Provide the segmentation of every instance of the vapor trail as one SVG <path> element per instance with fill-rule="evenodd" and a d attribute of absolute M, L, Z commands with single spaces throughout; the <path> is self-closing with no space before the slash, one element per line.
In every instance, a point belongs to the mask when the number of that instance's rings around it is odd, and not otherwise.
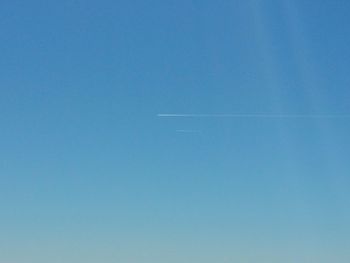
<path fill-rule="evenodd" d="M 350 115 L 346 114 L 187 114 L 167 113 L 161 113 L 156 115 L 158 116 L 156 117 L 171 118 L 273 118 L 288 119 L 288 118 L 292 119 L 301 118 L 299 119 L 308 118 L 312 119 L 323 118 L 350 118 Z"/>
<path fill-rule="evenodd" d="M 176 130 L 176 132 L 181 133 L 200 133 L 200 131 L 198 130 L 191 130 L 180 129 Z"/>

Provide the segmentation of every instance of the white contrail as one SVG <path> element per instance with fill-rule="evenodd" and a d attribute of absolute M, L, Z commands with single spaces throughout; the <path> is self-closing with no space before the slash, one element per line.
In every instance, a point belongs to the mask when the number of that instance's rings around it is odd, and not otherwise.
<path fill-rule="evenodd" d="M 350 118 L 350 115 L 340 114 L 188 114 L 166 113 L 161 113 L 156 115 L 159 117 L 175 118 L 179 117 L 186 118 Z"/>
<path fill-rule="evenodd" d="M 198 133 L 201 131 L 197 130 L 191 130 L 180 129 L 176 130 L 176 132 L 183 133 Z"/>

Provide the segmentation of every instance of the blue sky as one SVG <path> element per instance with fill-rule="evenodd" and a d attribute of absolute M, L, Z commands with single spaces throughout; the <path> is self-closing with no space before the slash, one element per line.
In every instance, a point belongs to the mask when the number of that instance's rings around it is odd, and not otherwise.
<path fill-rule="evenodd" d="M 349 262 L 350 182 L 350 118 L 217 118 L 213 117 L 173 118 L 157 117 L 158 113 L 197 114 L 274 114 L 326 115 L 343 116 L 349 114 L 350 54 L 349 1 L 341 0 L 306 1 L 268 0 L 227 1 L 191 0 L 116 1 L 102 0 L 23 1 L 3 0 L 0 4 L 1 51 L 0 70 L 0 181 L 0 261 L 12 263 L 66 262 L 70 263 L 115 262 L 136 263 L 181 262 L 304 263 Z"/>

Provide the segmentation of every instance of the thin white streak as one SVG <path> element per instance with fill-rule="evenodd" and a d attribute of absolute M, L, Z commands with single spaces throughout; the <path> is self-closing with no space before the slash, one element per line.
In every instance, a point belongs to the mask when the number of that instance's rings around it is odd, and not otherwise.
<path fill-rule="evenodd" d="M 181 130 L 176 130 L 176 132 L 183 133 L 198 133 L 201 131 L 197 130 L 187 130 L 181 129 L 183 130 L 179 129 Z"/>
<path fill-rule="evenodd" d="M 350 118 L 350 115 L 340 114 L 188 114 L 166 113 L 160 113 L 162 114 L 157 114 L 158 117 L 169 118 L 283 118 L 336 118 Z"/>

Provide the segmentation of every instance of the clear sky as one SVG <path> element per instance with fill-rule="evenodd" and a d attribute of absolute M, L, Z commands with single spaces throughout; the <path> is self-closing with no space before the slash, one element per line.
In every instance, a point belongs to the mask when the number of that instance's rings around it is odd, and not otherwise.
<path fill-rule="evenodd" d="M 179 263 L 239 262 L 244 263 L 307 263 L 350 262 L 350 160 L 350 117 L 350 89 L 350 1 L 346 0 L 264 0 L 62 0 L 58 1 L 42 0 L 1 0 L 0 5 L 0 114 L 0 262 L 13 263 Z M 337 118 L 310 118 L 158 117 L 158 113 L 195 114 L 331 115 Z"/>

